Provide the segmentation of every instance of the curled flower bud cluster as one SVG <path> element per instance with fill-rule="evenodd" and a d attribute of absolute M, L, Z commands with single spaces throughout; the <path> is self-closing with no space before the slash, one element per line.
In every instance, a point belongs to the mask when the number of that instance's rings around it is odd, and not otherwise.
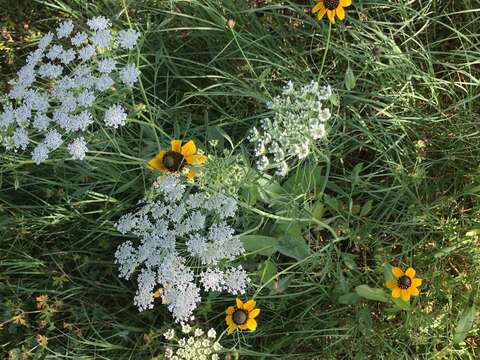
<path fill-rule="evenodd" d="M 173 345 L 168 346 L 165 351 L 165 358 L 172 360 L 218 360 L 220 359 L 218 354 L 223 348 L 216 339 L 217 335 L 215 330 L 212 328 L 206 333 L 200 328 L 193 329 L 187 325 L 182 327 L 182 333 L 188 336 L 184 337 L 177 337 L 175 331 L 172 329 L 168 329 L 164 334 L 165 339 Z"/>
<path fill-rule="evenodd" d="M 32 159 L 38 164 L 48 159 L 50 153 L 66 142 L 66 149 L 74 159 L 83 160 L 88 149 L 83 135 L 93 123 L 103 121 L 104 127 L 117 128 L 126 124 L 127 112 L 121 105 L 109 103 L 108 95 L 114 91 L 121 94 L 125 89 L 130 90 L 138 79 L 140 72 L 133 63 L 121 68 L 115 59 L 121 52 L 133 50 L 140 34 L 133 30 L 122 30 L 117 33 L 112 32 L 110 21 L 102 16 L 98 16 L 87 21 L 89 32 L 76 31 L 72 20 L 63 21 L 54 31 L 48 33 L 41 38 L 36 49 L 29 54 L 24 65 L 17 73 L 17 79 L 11 81 L 11 89 L 2 102 L 3 110 L 0 114 L 0 131 L 3 144 L 7 149 L 26 150 L 33 142 Z M 99 108 L 106 108 L 103 114 L 99 112 Z"/>
<path fill-rule="evenodd" d="M 291 165 L 306 158 L 317 141 L 326 137 L 326 124 L 331 116 L 330 110 L 325 106 L 325 102 L 331 97 L 332 93 L 330 86 L 322 86 L 313 81 L 297 90 L 291 81 L 283 89 L 282 94 L 274 98 L 268 105 L 269 109 L 273 111 L 273 118 L 264 118 L 261 123 L 260 129 L 252 128 L 249 139 L 254 146 L 255 156 L 257 157 L 256 166 L 261 171 L 267 171 L 275 168 L 275 175 L 286 176 Z"/>
<path fill-rule="evenodd" d="M 140 311 L 152 308 L 156 289 L 162 289 L 162 300 L 172 313 L 176 321 L 183 323 L 193 318 L 193 312 L 201 300 L 200 291 L 226 291 L 234 295 L 243 294 L 249 282 L 248 276 L 241 266 L 234 266 L 230 263 L 245 252 L 242 244 L 229 222 L 236 215 L 237 205 L 235 200 L 222 194 L 213 195 L 202 192 L 188 193 L 183 179 L 171 173 L 161 178 L 156 185 L 155 196 L 145 199 L 136 210 L 122 216 L 115 227 L 123 234 L 130 233 L 136 236 L 140 241 L 136 244 L 129 240 L 120 245 L 115 253 L 116 261 L 120 269 L 120 276 L 128 279 L 138 271 L 138 288 L 134 301 Z"/>

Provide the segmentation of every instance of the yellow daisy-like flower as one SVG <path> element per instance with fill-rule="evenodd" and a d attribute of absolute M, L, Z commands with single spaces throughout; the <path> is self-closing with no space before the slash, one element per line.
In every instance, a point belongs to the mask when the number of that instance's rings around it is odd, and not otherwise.
<path fill-rule="evenodd" d="M 418 296 L 419 292 L 418 288 L 422 283 L 422 279 L 418 278 L 415 278 L 416 272 L 412 267 L 408 268 L 404 273 L 401 269 L 397 267 L 392 267 L 392 273 L 395 279 L 386 281 L 386 286 L 392 290 L 392 298 L 401 298 L 405 301 L 409 301 L 411 296 Z"/>
<path fill-rule="evenodd" d="M 182 140 L 171 140 L 171 150 L 168 151 L 162 150 L 152 159 L 147 162 L 150 168 L 162 171 L 164 173 L 175 173 L 179 171 L 183 171 L 186 165 L 203 165 L 207 160 L 207 156 L 203 155 L 197 154 L 197 149 L 195 143 L 191 140 L 186 143 L 182 146 Z M 197 174 L 192 170 L 188 168 L 186 174 L 188 178 L 192 178 Z"/>
<path fill-rule="evenodd" d="M 351 0 L 321 0 L 312 8 L 312 13 L 318 13 L 317 17 L 320 21 L 326 14 L 329 20 L 333 25 L 335 22 L 335 14 L 342 21 L 345 17 L 345 12 L 344 8 L 350 6 L 352 2 Z"/>
<path fill-rule="evenodd" d="M 243 330 L 247 330 L 255 331 L 257 327 L 257 323 L 255 319 L 260 313 L 260 309 L 256 307 L 256 303 L 254 300 L 250 300 L 244 303 L 238 297 L 236 300 L 236 306 L 229 306 L 226 311 L 227 316 L 225 320 L 228 326 L 227 334 L 231 334 L 234 330 L 238 329 Z"/>

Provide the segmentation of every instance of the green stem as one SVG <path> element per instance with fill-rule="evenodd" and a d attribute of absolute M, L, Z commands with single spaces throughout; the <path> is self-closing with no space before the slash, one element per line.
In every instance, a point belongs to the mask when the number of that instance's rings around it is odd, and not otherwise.
<path fill-rule="evenodd" d="M 321 66 L 319 72 L 318 78 L 318 82 L 320 82 L 320 80 L 323 70 L 329 48 L 331 36 L 332 23 L 329 23 L 328 35 L 327 36 L 327 41 L 323 56 Z"/>

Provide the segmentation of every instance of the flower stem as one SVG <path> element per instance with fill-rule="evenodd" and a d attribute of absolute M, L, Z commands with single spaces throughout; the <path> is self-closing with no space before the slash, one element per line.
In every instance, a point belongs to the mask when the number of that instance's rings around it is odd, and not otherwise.
<path fill-rule="evenodd" d="M 329 21 L 329 27 L 328 31 L 326 47 L 325 48 L 321 65 L 319 72 L 318 78 L 318 82 L 320 82 L 320 80 L 323 70 L 327 54 L 329 49 L 331 34 L 332 25 Z"/>

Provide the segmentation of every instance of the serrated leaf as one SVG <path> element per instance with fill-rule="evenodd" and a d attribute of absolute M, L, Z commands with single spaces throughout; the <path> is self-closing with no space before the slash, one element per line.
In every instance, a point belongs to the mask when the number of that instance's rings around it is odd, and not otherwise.
<path fill-rule="evenodd" d="M 471 330 L 476 317 L 476 310 L 474 305 L 473 305 L 463 310 L 456 327 L 454 331 L 453 340 L 454 344 L 459 344 L 464 341 L 469 331 Z"/>
<path fill-rule="evenodd" d="M 355 288 L 356 293 L 361 297 L 370 300 L 378 301 L 382 302 L 386 302 L 390 299 L 389 298 L 383 289 L 377 288 L 372 288 L 367 285 L 360 285 Z"/>
<path fill-rule="evenodd" d="M 275 277 L 277 273 L 277 269 L 275 264 L 270 260 L 266 260 L 260 264 L 259 267 L 258 272 L 260 279 L 260 283 L 263 284 L 269 283 L 265 286 L 271 289 L 273 289 L 275 285 L 275 281 L 274 280 L 270 281 L 271 279 Z"/>
<path fill-rule="evenodd" d="M 246 251 L 257 254 L 268 256 L 272 255 L 276 250 L 276 246 L 278 242 L 277 238 L 267 236 L 257 235 L 245 235 L 240 237 L 240 239 L 243 244 Z"/>
<path fill-rule="evenodd" d="M 352 69 L 349 66 L 345 74 L 345 85 L 348 91 L 352 90 L 356 85 L 356 79 Z"/>
<path fill-rule="evenodd" d="M 285 235 L 279 239 L 279 241 L 276 246 L 277 250 L 284 255 L 295 259 L 299 261 L 304 259 L 310 255 L 311 251 L 305 240 L 302 236 L 295 236 Z"/>

